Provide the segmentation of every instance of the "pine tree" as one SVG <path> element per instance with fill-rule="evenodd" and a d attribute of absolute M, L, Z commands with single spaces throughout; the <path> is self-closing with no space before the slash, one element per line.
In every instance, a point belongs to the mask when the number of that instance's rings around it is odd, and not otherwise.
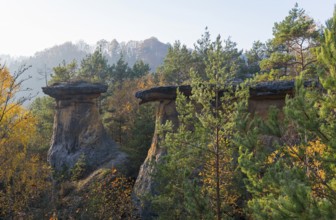
<path fill-rule="evenodd" d="M 68 82 L 74 80 L 77 76 L 77 72 L 78 68 L 76 60 L 74 60 L 68 64 L 64 63 L 66 62 L 64 61 L 56 67 L 53 68 L 53 74 L 51 74 L 51 80 L 47 83 L 51 84 L 59 82 Z"/>
<path fill-rule="evenodd" d="M 180 41 L 176 41 L 173 46 L 169 47 L 168 52 L 163 62 L 163 65 L 159 67 L 158 72 L 159 77 L 162 84 L 175 85 L 179 85 L 183 84 L 188 83 L 189 79 L 190 79 L 189 72 L 193 65 L 193 59 L 191 53 L 191 51 L 187 49 L 186 45 L 181 45 Z"/>
<path fill-rule="evenodd" d="M 256 73 L 260 73 L 260 61 L 261 61 L 266 58 L 268 58 L 268 52 L 266 44 L 263 43 L 259 41 L 254 41 L 256 42 L 253 42 L 252 48 L 245 53 L 245 55 L 247 59 L 247 73 L 251 75 L 255 75 Z"/>
<path fill-rule="evenodd" d="M 274 37 L 271 41 L 271 45 L 273 50 L 269 58 L 265 59 L 260 62 L 260 67 L 263 72 L 268 72 L 271 79 L 288 78 L 293 78 L 302 74 L 309 76 L 314 76 L 316 59 L 311 50 L 317 46 L 319 34 L 314 20 L 307 15 L 303 9 L 299 8 L 297 3 L 294 8 L 289 11 L 289 15 L 282 21 L 274 24 L 273 33 Z"/>
<path fill-rule="evenodd" d="M 334 219 L 336 215 L 334 208 L 336 203 L 335 166 L 335 117 L 334 110 L 335 104 L 334 67 L 332 59 L 335 55 L 335 38 L 331 36 L 332 29 L 325 29 L 324 41 L 316 51 L 320 68 L 319 80 L 323 89 L 319 89 L 318 84 L 309 88 L 304 87 L 304 73 L 296 80 L 295 97 L 286 99 L 285 120 L 281 119 L 276 112 L 271 111 L 267 123 L 257 119 L 251 119 L 247 113 L 244 121 L 240 125 L 242 136 L 236 139 L 240 144 L 240 156 L 239 161 L 240 167 L 246 176 L 247 189 L 251 195 L 248 205 L 251 216 L 256 219 L 287 219 L 291 218 L 302 219 Z M 267 143 L 262 140 L 269 136 L 273 134 L 273 142 Z"/>
<path fill-rule="evenodd" d="M 113 84 L 113 88 L 121 89 L 124 80 L 125 80 L 129 78 L 129 74 L 131 71 L 129 67 L 127 62 L 125 62 L 123 55 L 119 58 L 119 59 L 116 64 L 113 64 L 111 68 L 112 72 L 111 73 L 111 77 Z"/>
<path fill-rule="evenodd" d="M 159 145 L 167 147 L 167 154 L 155 177 L 158 183 L 158 195 L 154 197 L 154 206 L 156 206 L 160 219 L 171 215 L 175 218 L 190 219 L 194 218 L 203 219 L 218 219 L 241 216 L 243 212 L 237 204 L 240 197 L 238 191 L 239 185 L 236 179 L 240 174 L 236 171 L 235 150 L 232 140 L 234 129 L 233 115 L 236 110 L 236 101 L 244 98 L 243 93 L 237 91 L 237 87 L 233 85 L 233 80 L 236 70 L 231 68 L 231 62 L 227 58 L 226 48 L 222 48 L 222 40 L 218 37 L 207 50 L 207 62 L 205 63 L 206 81 L 204 81 L 202 75 L 191 70 L 191 77 L 192 95 L 188 98 L 180 94 L 176 100 L 177 110 L 179 114 L 179 125 L 175 133 L 171 123 L 163 126 L 161 134 L 165 134 L 164 142 Z"/>
<path fill-rule="evenodd" d="M 94 53 L 86 56 L 81 62 L 80 69 L 78 73 L 78 76 L 82 79 L 92 82 L 108 83 L 108 82 L 111 78 L 111 70 L 110 65 L 109 65 L 107 60 L 99 49 L 97 49 Z"/>

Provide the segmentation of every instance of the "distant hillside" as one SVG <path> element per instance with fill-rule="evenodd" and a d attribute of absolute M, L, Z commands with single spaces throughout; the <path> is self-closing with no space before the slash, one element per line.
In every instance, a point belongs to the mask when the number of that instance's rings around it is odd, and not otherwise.
<path fill-rule="evenodd" d="M 119 43 L 115 38 L 110 42 L 105 40 L 101 40 L 97 42 L 96 48 L 101 48 L 102 52 L 107 58 L 110 64 L 116 63 L 122 53 L 127 62 L 132 65 L 138 60 L 143 60 L 145 64 L 147 62 L 154 73 L 158 66 L 162 64 L 163 60 L 167 53 L 169 45 L 161 42 L 155 37 L 150 38 L 143 41 L 130 41 L 126 43 L 124 42 Z"/>
<path fill-rule="evenodd" d="M 26 76 L 30 75 L 33 79 L 28 80 L 24 86 L 33 89 L 33 94 L 37 93 L 42 94 L 41 87 L 45 85 L 45 81 L 42 75 L 45 71 L 49 79 L 52 72 L 52 68 L 59 65 L 64 60 L 68 63 L 75 59 L 80 65 L 80 61 L 95 50 L 95 49 L 100 48 L 110 64 L 114 64 L 120 58 L 121 54 L 124 56 L 125 61 L 132 65 L 138 60 L 142 60 L 150 65 L 151 71 L 155 72 L 157 67 L 162 64 L 163 60 L 167 53 L 169 45 L 161 42 L 156 37 L 152 37 L 143 41 L 118 42 L 115 38 L 110 42 L 106 40 L 101 40 L 96 43 L 96 45 L 89 45 L 83 41 L 76 43 L 69 42 L 46 49 L 42 51 L 36 52 L 34 56 L 28 57 L 20 57 L 16 58 L 5 55 L 0 55 L 0 60 L 1 64 L 5 64 L 9 68 L 11 72 L 15 72 L 24 64 L 32 67 L 26 72 Z"/>

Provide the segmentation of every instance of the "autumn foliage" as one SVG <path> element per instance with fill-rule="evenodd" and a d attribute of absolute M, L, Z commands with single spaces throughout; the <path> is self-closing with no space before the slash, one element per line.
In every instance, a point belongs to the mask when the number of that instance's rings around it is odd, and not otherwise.
<path fill-rule="evenodd" d="M 49 171 L 47 164 L 41 163 L 38 155 L 30 154 L 29 148 L 36 134 L 36 121 L 33 115 L 22 106 L 24 99 L 17 98 L 17 94 L 21 89 L 21 83 L 18 79 L 21 75 L 20 73 L 12 76 L 6 68 L 2 67 L 0 70 L 0 162 L 1 166 L 0 173 L 0 216 L 12 217 L 17 216 L 28 216 L 32 213 L 27 213 L 30 208 L 34 207 L 38 209 L 43 209 L 43 207 L 36 207 L 34 203 L 44 197 L 50 186 L 48 179 Z"/>

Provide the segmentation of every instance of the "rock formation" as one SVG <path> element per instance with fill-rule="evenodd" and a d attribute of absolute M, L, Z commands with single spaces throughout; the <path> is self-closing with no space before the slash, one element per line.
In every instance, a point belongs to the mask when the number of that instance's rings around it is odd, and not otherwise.
<path fill-rule="evenodd" d="M 249 103 L 248 110 L 253 114 L 257 114 L 264 118 L 267 117 L 267 113 L 270 106 L 275 106 L 281 109 L 285 104 L 285 97 L 288 95 L 293 95 L 294 85 L 294 81 L 277 81 L 273 82 L 262 82 L 255 85 L 251 85 L 249 89 L 250 91 Z M 156 114 L 156 124 L 162 124 L 169 120 L 173 122 L 177 127 L 178 123 L 178 115 L 175 104 L 176 94 L 177 88 L 182 93 L 187 96 L 191 95 L 192 90 L 190 86 L 187 85 L 183 86 L 172 86 L 156 87 L 146 90 L 137 92 L 135 96 L 140 100 L 140 104 L 151 102 L 159 102 Z M 144 195 L 154 193 L 155 184 L 152 180 L 152 175 L 154 171 L 155 167 L 152 166 L 153 162 L 159 162 L 161 157 L 166 153 L 162 147 L 158 145 L 158 141 L 157 128 L 155 131 L 150 149 L 149 149 L 147 157 L 140 169 L 134 188 L 134 192 L 140 199 Z M 142 204 L 143 211 L 143 216 L 148 216 L 146 204 Z M 306 82 L 304 86 L 308 86 L 312 84 L 311 82 Z"/>
<path fill-rule="evenodd" d="M 72 168 L 76 163 L 81 155 L 84 155 L 86 165 L 89 170 L 93 170 L 104 164 L 116 166 L 125 162 L 127 156 L 120 151 L 117 145 L 106 133 L 100 119 L 97 99 L 101 93 L 106 92 L 107 86 L 100 84 L 95 84 L 84 82 L 75 82 L 71 83 L 60 83 L 47 87 L 42 88 L 44 93 L 52 97 L 56 100 L 56 111 L 54 119 L 53 134 L 51 142 L 51 146 L 48 153 L 48 160 L 53 168 L 57 171 Z"/>
<path fill-rule="evenodd" d="M 153 137 L 151 145 L 146 158 L 140 169 L 136 182 L 135 189 L 134 187 L 135 193 L 139 195 L 145 193 L 143 192 L 148 192 L 152 193 L 152 178 L 151 174 L 153 173 L 153 167 L 150 165 L 154 162 L 159 162 L 160 158 L 165 154 L 165 151 L 158 145 L 159 139 L 156 127 Z M 175 100 L 161 100 L 157 108 L 156 117 L 156 124 L 164 124 L 168 121 L 172 121 L 176 126 L 178 122 L 177 118 L 178 114 L 176 109 Z"/>

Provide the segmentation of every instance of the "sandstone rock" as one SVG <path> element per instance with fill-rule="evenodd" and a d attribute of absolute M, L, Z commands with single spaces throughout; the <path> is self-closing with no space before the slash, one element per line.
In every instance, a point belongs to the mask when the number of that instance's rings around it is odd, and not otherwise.
<path fill-rule="evenodd" d="M 283 99 L 287 95 L 292 95 L 294 90 L 295 83 L 294 80 L 288 80 L 286 81 L 274 81 L 260 82 L 255 84 L 249 85 L 250 95 L 250 99 L 258 99 L 259 97 L 263 99 L 270 99 L 268 98 L 277 99 Z M 192 89 L 190 85 L 184 85 L 180 86 L 166 86 L 154 87 L 150 89 L 139 91 L 135 94 L 136 98 L 140 99 L 140 104 L 145 104 L 143 103 L 165 100 L 175 100 L 177 92 L 177 89 L 186 96 L 190 96 L 192 92 Z M 311 81 L 306 81 L 303 86 L 308 87 L 313 86 L 317 82 Z M 317 84 L 315 86 L 319 86 Z"/>
<path fill-rule="evenodd" d="M 151 146 L 148 152 L 147 157 L 141 167 L 135 184 L 134 191 L 138 195 L 146 193 L 153 193 L 152 181 L 152 177 L 151 175 L 154 171 L 151 165 L 154 163 L 159 163 L 161 158 L 166 152 L 158 144 L 159 141 L 158 132 L 156 128 L 154 134 L 152 141 Z M 175 103 L 173 100 L 166 100 L 160 102 L 157 108 L 156 117 L 156 124 L 163 124 L 168 121 L 172 121 L 176 126 L 178 122 L 177 119 L 177 113 Z"/>
<path fill-rule="evenodd" d="M 106 133 L 100 119 L 97 99 L 101 93 L 106 92 L 108 86 L 100 84 L 94 84 L 81 81 L 82 82 L 60 83 L 47 87 L 42 88 L 44 93 L 56 99 L 56 111 L 54 119 L 53 134 L 51 142 L 51 146 L 48 153 L 48 160 L 53 168 L 57 171 L 72 168 L 76 163 L 80 155 L 84 155 L 86 164 L 89 170 L 93 170 L 98 167 L 104 164 L 108 164 L 111 166 L 117 166 L 126 162 L 126 154 L 121 152 L 116 144 Z"/>
<path fill-rule="evenodd" d="M 151 146 L 148 152 L 147 157 L 141 167 L 133 189 L 134 193 L 137 198 L 135 199 L 142 219 L 151 219 L 152 215 L 149 203 L 142 197 L 146 195 L 155 193 L 155 183 L 152 176 L 155 172 L 156 168 L 154 164 L 158 163 L 159 164 L 162 157 L 166 154 L 166 150 L 161 146 L 158 145 L 159 141 L 158 131 L 156 126 L 154 133 L 152 141 Z M 156 124 L 163 124 L 168 121 L 172 121 L 176 128 L 177 124 L 178 125 L 176 105 L 174 100 L 164 100 L 159 103 L 157 108 L 156 115 Z"/>
<path fill-rule="evenodd" d="M 185 95 L 187 96 L 191 95 L 191 86 L 187 85 L 183 85 L 181 86 L 166 86 L 154 87 L 150 89 L 139 91 L 135 94 L 136 98 L 141 99 L 140 104 L 143 104 L 149 102 L 167 100 L 175 100 L 176 98 L 177 93 L 177 89 Z"/>
<path fill-rule="evenodd" d="M 293 81 L 284 81 L 262 82 L 249 86 L 250 97 L 249 98 L 249 110 L 252 114 L 257 114 L 263 118 L 267 117 L 268 110 L 270 106 L 274 106 L 280 109 L 285 105 L 285 97 L 288 95 L 293 95 L 295 82 Z M 162 124 L 169 120 L 173 122 L 178 127 L 178 114 L 176 110 L 175 101 L 177 93 L 177 89 L 186 96 L 190 96 L 192 92 L 192 88 L 188 85 L 182 86 L 169 86 L 155 87 L 144 91 L 140 91 L 135 94 L 136 98 L 140 99 L 140 104 L 151 102 L 159 102 L 156 115 L 156 124 Z M 152 179 L 152 175 L 155 171 L 155 164 L 160 162 L 160 158 L 167 153 L 164 148 L 158 145 L 158 141 L 157 128 L 156 128 L 151 146 L 148 152 L 147 158 L 141 167 L 134 187 L 134 193 L 141 200 L 144 195 L 149 194 L 153 194 L 155 191 L 155 184 Z M 150 205 L 142 200 L 142 216 L 146 218 L 150 218 Z M 312 86 L 314 82 L 310 81 L 303 84 L 306 86 Z M 221 94 L 226 91 L 220 91 Z"/>

